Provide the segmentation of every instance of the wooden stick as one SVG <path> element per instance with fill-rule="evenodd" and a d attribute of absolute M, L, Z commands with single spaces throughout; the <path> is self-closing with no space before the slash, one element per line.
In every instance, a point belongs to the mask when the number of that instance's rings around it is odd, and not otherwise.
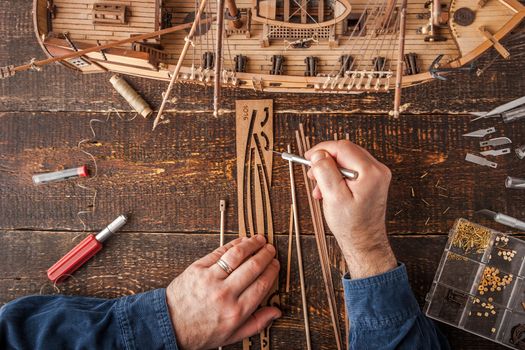
<path fill-rule="evenodd" d="M 219 113 L 221 94 L 221 83 L 222 61 L 223 34 L 224 30 L 224 14 L 225 0 L 217 0 L 217 39 L 215 48 L 214 81 L 214 92 L 213 103 L 214 111 L 213 113 L 216 118 Z"/>
<path fill-rule="evenodd" d="M 289 160 L 290 186 L 291 188 L 292 204 L 293 219 L 295 231 L 295 241 L 296 245 L 298 266 L 301 290 L 302 305 L 305 329 L 305 334 L 307 346 L 307 350 L 311 350 L 311 343 L 309 326 L 308 313 L 308 309 L 306 297 L 306 292 L 305 287 L 303 266 L 302 259 L 302 252 L 301 247 L 299 225 L 297 205 L 296 197 L 295 184 L 294 174 L 293 169 L 293 163 Z M 289 144 L 287 150 L 291 154 L 291 147 Z"/>
<path fill-rule="evenodd" d="M 286 283 L 286 293 L 290 293 L 290 280 L 291 268 L 292 246 L 293 235 L 294 219 L 294 215 L 293 204 L 291 204 L 290 209 L 289 233 L 288 246 L 287 266 Z"/>
<path fill-rule="evenodd" d="M 162 102 L 154 122 L 153 127 L 153 131 L 157 126 L 161 119 L 162 113 L 165 107 L 166 103 L 169 98 L 170 93 L 177 78 L 180 70 L 182 66 L 183 61 L 192 42 L 193 37 L 198 26 L 201 20 L 201 16 L 207 1 L 208 0 L 201 0 L 201 3 L 196 14 L 189 33 L 185 39 L 185 43 L 181 53 L 167 89 L 164 94 Z"/>
<path fill-rule="evenodd" d="M 315 181 L 311 181 L 310 186 L 307 186 L 307 193 L 309 197 L 309 203 L 311 206 L 312 220 L 317 229 L 313 231 L 316 232 L 318 249 L 325 286 L 330 313 L 338 350 L 342 349 L 341 337 L 339 323 L 336 301 L 330 264 L 326 242 L 326 237 L 322 215 L 319 201 L 313 198 L 311 189 L 315 187 Z M 302 122 L 299 126 L 299 139 L 301 144 L 299 152 L 300 156 L 310 148 L 310 144 L 309 139 L 305 137 L 304 128 Z M 310 182 L 306 174 L 306 167 L 304 167 L 303 171 L 305 178 L 305 182 Z"/>
<path fill-rule="evenodd" d="M 103 45 L 91 47 L 83 50 L 76 51 L 66 55 L 51 57 L 46 59 L 23 65 L 13 68 L 14 72 L 25 71 L 36 67 L 40 67 L 52 63 L 82 56 L 92 52 L 100 51 L 133 42 L 148 39 L 153 37 L 167 34 L 186 29 L 192 26 L 192 23 L 187 23 L 157 31 L 135 36 L 126 39 Z M 202 21 L 209 22 L 214 21 L 214 18 L 208 18 Z"/>
<path fill-rule="evenodd" d="M 224 233 L 225 215 L 226 201 L 224 200 L 220 200 L 220 246 L 223 246 L 224 244 Z"/>
<path fill-rule="evenodd" d="M 394 101 L 394 109 L 393 114 L 394 118 L 398 118 L 400 114 L 401 94 L 402 78 L 403 74 L 404 52 L 405 39 L 406 21 L 406 16 L 407 0 L 402 0 L 402 6 L 400 15 L 399 34 L 398 52 L 396 72 L 395 94 Z"/>
<path fill-rule="evenodd" d="M 222 247 L 224 244 L 224 229 L 225 217 L 225 213 L 226 201 L 224 200 L 220 200 L 220 246 Z M 218 350 L 222 350 L 222 347 L 218 347 Z"/>

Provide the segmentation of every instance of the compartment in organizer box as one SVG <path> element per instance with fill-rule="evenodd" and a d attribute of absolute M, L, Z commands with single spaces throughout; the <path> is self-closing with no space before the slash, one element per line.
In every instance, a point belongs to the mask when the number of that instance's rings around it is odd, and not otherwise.
<path fill-rule="evenodd" d="M 447 252 L 444 257 L 444 261 L 442 263 L 442 272 L 439 279 L 440 283 L 450 286 L 457 290 L 463 291 L 467 293 L 471 291 L 473 284 L 475 284 L 477 276 L 482 269 L 482 265 L 478 262 L 469 259 L 453 252 Z"/>
<path fill-rule="evenodd" d="M 505 314 L 505 308 L 499 306 L 492 301 L 477 297 L 475 298 L 470 298 L 467 308 L 468 311 L 465 316 L 463 323 L 464 329 L 488 338 L 495 339 L 498 333 L 499 328 L 502 326 L 502 320 Z"/>
<path fill-rule="evenodd" d="M 470 259 L 481 262 L 485 262 L 489 254 L 495 233 L 491 230 L 487 228 L 464 219 L 457 219 L 450 233 L 446 248 L 452 252 Z"/>
<path fill-rule="evenodd" d="M 467 304 L 469 298 L 468 294 L 461 292 L 440 284 L 434 284 L 432 287 L 432 298 L 430 303 L 427 303 L 426 310 L 427 315 L 452 325 L 458 325 L 461 319 L 464 310 Z"/>
<path fill-rule="evenodd" d="M 464 219 L 458 219 L 452 228 L 433 282 L 432 287 L 427 296 L 424 310 L 427 316 L 509 347 L 517 349 L 525 349 L 525 242 L 521 240 L 468 221 Z"/>
<path fill-rule="evenodd" d="M 520 240 L 498 232 L 495 236 L 489 256 L 488 264 L 505 271 L 514 275 L 522 275 L 523 277 L 522 269 L 525 253 L 525 246 L 524 242 Z"/>

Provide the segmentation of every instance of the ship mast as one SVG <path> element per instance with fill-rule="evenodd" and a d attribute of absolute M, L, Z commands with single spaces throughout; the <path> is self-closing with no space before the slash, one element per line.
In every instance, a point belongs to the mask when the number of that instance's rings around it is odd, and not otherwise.
<path fill-rule="evenodd" d="M 217 38 L 215 50 L 214 77 L 214 90 L 213 107 L 214 111 L 213 114 L 216 118 L 219 113 L 221 93 L 221 83 L 222 61 L 223 31 L 224 33 L 224 12 L 225 0 L 217 0 Z"/>
<path fill-rule="evenodd" d="M 71 59 L 83 56 L 89 53 L 102 51 L 108 49 L 117 47 L 122 45 L 147 39 L 167 34 L 186 29 L 191 27 L 192 23 L 183 24 L 153 32 L 142 34 L 118 41 L 99 46 L 95 46 L 60 56 L 51 57 L 43 60 L 32 60 L 30 63 L 18 66 L 0 67 L 0 71 L 10 72 L 9 76 L 11 76 L 18 72 L 30 70 L 38 70 L 43 66 L 56 62 L 60 62 Z M 201 20 L 206 23 L 212 22 L 215 19 L 212 17 Z M 6 76 L 0 75 L 0 78 L 8 77 L 6 74 Z"/>
<path fill-rule="evenodd" d="M 406 22 L 406 18 L 407 0 L 403 0 L 401 8 L 399 28 L 399 37 L 398 52 L 396 72 L 395 92 L 393 116 L 396 118 L 399 117 L 400 111 L 401 98 L 402 78 L 403 74 L 404 52 L 405 40 Z"/>

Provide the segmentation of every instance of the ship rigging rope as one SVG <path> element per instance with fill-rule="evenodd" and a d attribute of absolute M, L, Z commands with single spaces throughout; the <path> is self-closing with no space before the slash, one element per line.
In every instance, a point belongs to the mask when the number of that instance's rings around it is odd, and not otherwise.
<path fill-rule="evenodd" d="M 375 7 L 378 6 L 376 14 L 373 16 L 374 20 L 372 29 L 367 35 L 368 39 L 363 41 L 360 46 L 358 50 L 356 50 L 357 55 L 361 54 L 361 60 L 366 63 L 367 56 L 367 52 L 373 37 L 376 31 L 378 23 L 380 22 L 380 18 L 379 14 L 383 12 L 386 7 L 386 3 L 382 0 L 376 0 Z M 358 60 L 354 59 L 351 65 L 350 69 L 351 71 Z"/>
<path fill-rule="evenodd" d="M 394 28 L 398 28 L 399 26 L 399 22 L 400 16 L 394 16 L 395 12 L 393 9 L 390 14 L 387 22 L 383 29 L 385 29 L 386 27 L 387 32 L 390 27 L 391 29 L 391 24 L 393 17 L 397 18 L 395 19 Z M 379 44 L 379 50 L 378 47 L 379 40 L 376 40 L 376 43 L 372 52 L 376 51 L 376 55 L 375 57 L 379 56 L 385 42 L 385 40 L 388 34 L 387 33 L 383 33 L 383 37 L 381 41 L 381 44 Z M 396 40 L 396 34 L 395 36 L 396 31 L 394 29 L 394 34 L 392 39 L 389 44 L 388 46 L 389 48 L 394 41 L 395 44 Z M 386 54 L 385 56 L 385 60 L 384 60 L 382 65 L 379 70 L 383 71 L 386 64 Z M 370 66 L 371 64 L 371 69 L 374 70 L 374 64 L 371 59 L 369 62 Z M 394 6 L 394 8 L 397 3 L 397 0 L 396 0 Z M 388 60 L 391 61 L 393 60 Z"/>
<path fill-rule="evenodd" d="M 389 47 L 391 53 L 391 57 L 394 57 L 394 53 L 396 52 L 396 40 L 391 40 Z M 395 28 L 399 28 L 401 19 L 401 18 L 400 14 L 397 18 L 395 25 Z M 394 60 L 392 58 L 389 63 L 389 70 L 392 71 L 393 69 Z M 398 50 L 402 49 L 398 46 L 397 49 Z M 391 35 L 395 36 L 395 32 Z"/>
<path fill-rule="evenodd" d="M 359 26 L 360 28 L 358 35 L 361 36 L 366 29 L 366 27 L 370 18 L 367 14 L 371 5 L 370 1 L 366 3 L 366 6 L 353 29 L 348 39 L 346 44 L 342 48 L 343 53 L 348 47 L 348 53 L 350 53 L 350 49 L 354 47 L 355 41 L 351 39 L 353 39 Z M 332 77 L 336 69 L 336 63 L 333 64 L 333 69 L 329 75 Z M 346 61 L 342 66 L 343 68 L 346 64 Z M 351 58 L 348 56 L 347 61 Z"/>

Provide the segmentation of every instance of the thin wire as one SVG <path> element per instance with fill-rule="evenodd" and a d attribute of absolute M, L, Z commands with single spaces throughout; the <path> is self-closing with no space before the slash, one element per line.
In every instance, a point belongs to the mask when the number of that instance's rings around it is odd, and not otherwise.
<path fill-rule="evenodd" d="M 132 117 L 128 119 L 124 119 L 121 115 L 118 110 L 112 107 L 107 113 L 105 120 L 98 119 L 94 118 L 89 121 L 89 127 L 92 133 L 92 137 L 84 139 L 78 142 L 77 148 L 83 153 L 90 157 L 92 161 L 95 170 L 93 175 L 86 180 L 92 183 L 98 175 L 98 165 L 96 159 L 93 154 L 83 149 L 82 145 L 87 142 L 91 142 L 96 141 L 96 133 L 93 127 L 93 123 L 97 122 L 100 123 L 107 123 L 110 119 L 114 111 L 120 120 L 127 122 L 134 120 L 138 115 L 136 112 Z M 77 212 L 77 217 L 83 225 L 83 231 L 87 231 L 87 226 L 85 222 L 82 218 L 82 215 L 90 214 L 95 212 L 97 195 L 98 193 L 96 189 L 84 185 L 80 183 L 75 184 L 80 188 L 93 192 L 92 199 L 90 209 Z M 73 240 L 77 238 L 78 237 L 74 237 Z"/>

